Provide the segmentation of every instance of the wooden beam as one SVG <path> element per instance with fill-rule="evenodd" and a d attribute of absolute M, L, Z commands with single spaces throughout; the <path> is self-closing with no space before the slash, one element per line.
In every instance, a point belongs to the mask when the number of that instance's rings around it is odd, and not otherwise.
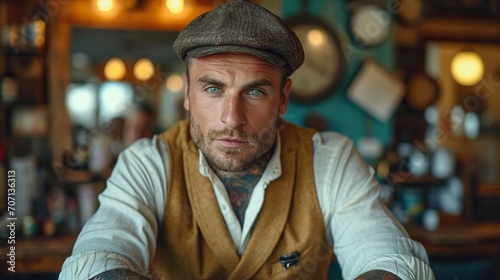
<path fill-rule="evenodd" d="M 178 15 L 169 13 L 166 7 L 161 6 L 152 7 L 148 7 L 141 9 L 120 11 L 115 15 L 111 16 L 97 10 L 93 6 L 90 1 L 72 1 L 62 7 L 61 12 L 62 19 L 73 26 L 80 26 L 92 28 L 99 28 L 139 30 L 156 30 L 179 31 L 197 16 L 212 9 L 213 5 L 192 5 L 186 6 L 185 11 Z"/>
<path fill-rule="evenodd" d="M 417 46 L 418 44 L 432 40 L 441 41 L 454 41 L 467 42 L 490 43 L 500 43 L 500 21 L 488 19 L 475 19 L 437 18 L 429 18 L 424 21 L 418 26 L 410 28 L 401 26 L 399 24 L 395 26 L 395 44 L 402 46 Z"/>

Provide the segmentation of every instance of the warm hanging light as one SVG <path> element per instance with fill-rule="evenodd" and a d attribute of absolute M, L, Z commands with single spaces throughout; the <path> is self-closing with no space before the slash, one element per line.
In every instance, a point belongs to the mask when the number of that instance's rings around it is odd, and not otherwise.
<path fill-rule="evenodd" d="M 476 53 L 472 51 L 463 51 L 458 53 L 452 58 L 451 65 L 451 71 L 452 75 L 456 82 L 462 85 L 466 86 L 470 86 L 475 84 L 480 81 L 484 73 L 484 65 L 483 61 L 480 56 Z"/>
<path fill-rule="evenodd" d="M 138 80 L 142 81 L 146 81 L 153 77 L 154 73 L 155 73 L 155 69 L 153 64 L 152 61 L 146 58 L 140 58 L 135 64 L 133 70 L 134 75 Z"/>
<path fill-rule="evenodd" d="M 107 79 L 110 80 L 120 80 L 125 76 L 126 72 L 126 66 L 124 62 L 119 58 L 114 57 L 114 58 L 109 59 L 105 66 L 104 70 L 104 74 Z"/>
<path fill-rule="evenodd" d="M 182 89 L 183 85 L 183 80 L 181 76 L 177 74 L 173 74 L 169 76 L 166 81 L 166 88 L 171 92 L 178 92 Z"/>
<path fill-rule="evenodd" d="M 184 10 L 184 0 L 166 0 L 165 4 L 170 12 L 170 13 L 175 14 L 179 14 L 183 12 Z"/>
<path fill-rule="evenodd" d="M 100 11 L 104 12 L 108 12 L 112 10 L 114 6 L 114 1 L 112 0 L 97 0 L 97 7 Z"/>

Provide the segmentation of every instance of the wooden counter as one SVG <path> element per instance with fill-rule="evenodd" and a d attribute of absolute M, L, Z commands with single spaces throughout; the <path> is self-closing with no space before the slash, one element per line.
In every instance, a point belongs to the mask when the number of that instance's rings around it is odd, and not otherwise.
<path fill-rule="evenodd" d="M 437 231 L 428 231 L 419 226 L 409 225 L 405 226 L 410 236 L 424 245 L 430 258 L 444 258 L 449 259 L 483 257 L 500 257 L 500 222 L 488 223 L 483 223 L 458 224 L 442 226 Z M 19 238 L 16 242 L 16 270 L 20 273 L 58 273 L 64 261 L 70 254 L 77 237 L 75 234 L 58 237 L 47 238 L 43 237 L 29 238 Z M 2 273 L 7 271 L 6 255 L 8 246 L 5 242 L 1 242 L 0 266 Z"/>
<path fill-rule="evenodd" d="M 479 222 L 481 223 L 457 224 L 442 226 L 435 231 L 428 231 L 418 226 L 409 225 L 405 226 L 411 237 L 423 244 L 427 251 L 430 258 L 453 258 L 476 257 L 500 257 L 500 222 Z"/>
<path fill-rule="evenodd" d="M 60 270 L 65 259 L 70 255 L 77 237 L 77 234 L 72 234 L 58 237 L 40 237 L 26 238 L 20 237 L 16 239 L 15 253 L 16 255 L 16 265 L 15 269 L 17 274 L 28 273 L 58 273 Z M 1 251 L 0 260 L 0 268 L 1 270 L 0 275 L 7 273 L 8 263 L 6 262 L 9 245 L 3 239 L 0 246 Z"/>

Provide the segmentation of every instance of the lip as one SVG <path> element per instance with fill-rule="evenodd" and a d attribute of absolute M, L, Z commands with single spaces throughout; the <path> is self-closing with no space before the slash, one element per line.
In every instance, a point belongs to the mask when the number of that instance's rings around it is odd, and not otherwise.
<path fill-rule="evenodd" d="M 224 138 L 220 138 L 215 140 L 217 143 L 225 147 L 234 148 L 236 148 L 244 146 L 244 145 L 248 144 L 248 142 L 238 138 L 226 137 Z"/>

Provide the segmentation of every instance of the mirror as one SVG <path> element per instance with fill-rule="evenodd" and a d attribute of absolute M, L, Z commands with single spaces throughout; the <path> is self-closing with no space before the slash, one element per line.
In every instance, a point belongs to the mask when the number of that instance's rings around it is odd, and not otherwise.
<path fill-rule="evenodd" d="M 69 68 L 70 72 L 70 83 L 66 90 L 66 108 L 70 117 L 73 139 L 73 148 L 85 152 L 79 167 L 98 173 L 107 166 L 103 162 L 111 164 L 122 150 L 140 138 L 149 137 L 166 129 L 185 115 L 182 105 L 183 93 L 183 81 L 182 76 L 185 70 L 184 64 L 173 51 L 172 45 L 178 33 L 174 31 L 105 29 L 73 27 L 71 31 Z M 98 160 L 93 160 L 93 150 L 101 154 Z"/>
<path fill-rule="evenodd" d="M 172 45 L 178 33 L 173 31 L 141 30 L 98 29 L 74 27 L 71 34 L 71 50 L 70 55 L 71 83 L 66 92 L 66 105 L 71 117 L 73 125 L 82 125 L 88 128 L 100 127 L 114 118 L 125 117 L 126 112 L 135 107 L 150 107 L 152 112 L 158 120 L 154 126 L 161 130 L 165 129 L 182 116 L 184 112 L 179 112 L 177 104 L 171 104 L 178 102 L 183 90 L 181 77 L 184 71 L 184 65 L 175 54 L 172 49 Z M 106 64 L 113 59 L 120 60 L 123 65 L 116 65 Z M 116 74 L 122 72 L 122 77 L 106 76 L 106 73 Z M 157 118 L 158 111 L 162 114 L 162 118 Z"/>

